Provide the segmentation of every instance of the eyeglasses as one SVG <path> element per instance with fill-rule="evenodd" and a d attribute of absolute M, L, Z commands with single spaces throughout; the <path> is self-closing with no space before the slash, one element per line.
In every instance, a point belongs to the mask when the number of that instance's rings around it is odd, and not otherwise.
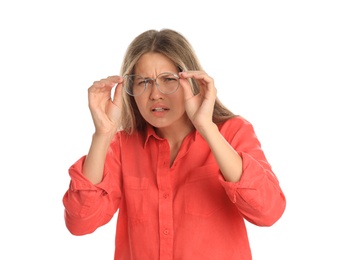
<path fill-rule="evenodd" d="M 159 91 L 164 94 L 170 94 L 176 92 L 179 86 L 179 76 L 176 74 L 168 72 L 160 73 L 156 78 L 146 78 L 140 75 L 134 74 L 128 74 L 124 76 L 124 88 L 127 93 L 132 96 L 138 96 L 144 93 L 149 83 L 153 83 L 154 82 Z"/>

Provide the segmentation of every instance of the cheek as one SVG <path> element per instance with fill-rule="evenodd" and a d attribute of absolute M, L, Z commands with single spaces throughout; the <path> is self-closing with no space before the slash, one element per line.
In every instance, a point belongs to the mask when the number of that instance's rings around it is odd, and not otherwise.
<path fill-rule="evenodd" d="M 175 98 L 175 103 L 179 105 L 178 106 L 182 107 L 182 105 L 184 109 L 185 103 L 185 99 L 184 94 L 182 89 L 180 89 L 177 94 Z"/>
<path fill-rule="evenodd" d="M 135 101 L 138 108 L 142 115 L 143 113 L 143 112 L 145 109 L 145 103 L 146 103 L 144 99 L 140 97 L 135 97 Z"/>
<path fill-rule="evenodd" d="M 138 106 L 142 106 L 143 103 L 144 105 L 144 101 L 145 101 L 143 97 L 142 99 L 142 95 L 140 96 L 134 97 L 135 101 L 137 105 Z"/>

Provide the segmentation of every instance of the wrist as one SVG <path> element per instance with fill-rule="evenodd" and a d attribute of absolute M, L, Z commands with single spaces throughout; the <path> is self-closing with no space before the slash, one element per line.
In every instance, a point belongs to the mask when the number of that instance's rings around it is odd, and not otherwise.
<path fill-rule="evenodd" d="M 215 134 L 219 134 L 219 130 L 217 125 L 215 123 L 211 122 L 211 123 L 204 126 L 198 127 L 197 129 L 201 136 L 207 141 L 211 138 L 215 136 Z"/>

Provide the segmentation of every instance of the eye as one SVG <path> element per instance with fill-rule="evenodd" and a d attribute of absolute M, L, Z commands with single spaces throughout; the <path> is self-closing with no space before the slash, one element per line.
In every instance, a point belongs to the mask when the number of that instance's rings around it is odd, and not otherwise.
<path fill-rule="evenodd" d="M 160 82 L 168 84 L 169 83 L 173 83 L 178 81 L 178 78 L 171 74 L 164 74 L 166 75 L 161 75 L 159 78 L 159 80 Z"/>
<path fill-rule="evenodd" d="M 137 83 L 137 85 L 139 85 L 143 87 L 145 86 L 143 85 L 147 85 L 150 81 L 151 83 L 152 79 L 146 78 L 141 78 Z"/>
<path fill-rule="evenodd" d="M 136 76 L 134 80 L 134 84 L 135 86 L 139 86 L 143 87 L 145 83 L 146 85 L 148 82 L 148 80 L 143 78 L 144 77 Z"/>
<path fill-rule="evenodd" d="M 177 78 L 173 77 L 167 77 L 163 80 L 168 81 L 177 81 Z"/>

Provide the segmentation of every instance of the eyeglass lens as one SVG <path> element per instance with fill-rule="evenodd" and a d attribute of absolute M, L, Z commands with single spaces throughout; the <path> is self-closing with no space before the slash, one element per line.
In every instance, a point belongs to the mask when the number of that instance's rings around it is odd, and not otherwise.
<path fill-rule="evenodd" d="M 171 73 L 162 73 L 158 75 L 156 79 L 146 78 L 143 77 L 139 75 L 134 74 L 130 75 L 126 75 L 125 78 L 124 86 L 127 93 L 132 96 L 137 96 L 142 94 L 148 86 L 149 84 L 153 84 L 155 80 L 156 84 L 156 86 L 159 90 L 159 91 L 165 94 L 170 94 L 174 92 L 178 89 L 179 83 L 179 76 L 175 74 Z"/>

